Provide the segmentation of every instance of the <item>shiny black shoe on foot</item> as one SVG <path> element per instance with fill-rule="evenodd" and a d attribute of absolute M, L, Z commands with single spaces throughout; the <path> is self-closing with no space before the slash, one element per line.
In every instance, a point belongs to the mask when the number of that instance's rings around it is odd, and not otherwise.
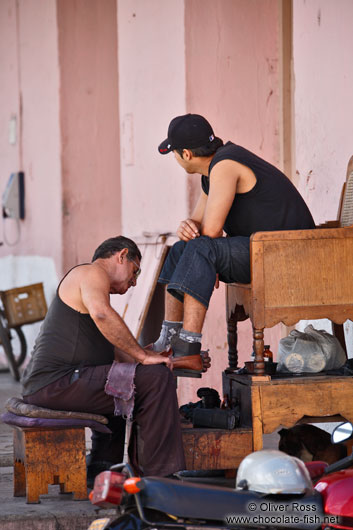
<path fill-rule="evenodd" d="M 203 365 L 202 358 L 200 354 L 201 348 L 201 343 L 197 342 L 190 343 L 181 339 L 178 335 L 171 338 L 171 346 L 172 354 L 171 358 L 173 363 L 173 372 L 176 376 L 193 377 L 200 378 L 203 371 Z"/>

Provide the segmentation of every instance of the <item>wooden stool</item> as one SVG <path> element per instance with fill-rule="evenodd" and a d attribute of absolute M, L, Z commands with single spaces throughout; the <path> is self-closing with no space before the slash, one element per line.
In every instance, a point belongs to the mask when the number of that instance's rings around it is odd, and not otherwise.
<path fill-rule="evenodd" d="M 72 492 L 75 500 L 87 500 L 87 487 L 85 453 L 85 427 L 25 428 L 14 426 L 14 496 L 26 496 L 26 503 L 40 503 L 39 496 L 48 493 L 48 484 L 59 484 L 61 493 Z"/>
<path fill-rule="evenodd" d="M 233 470 L 237 469 L 240 463 L 245 456 L 252 452 L 252 432 L 251 428 L 240 428 L 232 430 L 228 430 L 205 428 L 188 428 L 182 427 L 182 436 L 187 470 Z"/>

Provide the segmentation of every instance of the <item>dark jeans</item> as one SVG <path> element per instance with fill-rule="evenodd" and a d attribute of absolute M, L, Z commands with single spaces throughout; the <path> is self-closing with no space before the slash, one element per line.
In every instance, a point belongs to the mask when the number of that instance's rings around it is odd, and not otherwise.
<path fill-rule="evenodd" d="M 136 369 L 134 419 L 129 447 L 129 454 L 132 465 L 138 473 L 145 475 L 165 476 L 186 468 L 185 464 L 177 399 L 174 378 L 171 371 L 164 365 L 143 366 L 139 364 Z M 125 420 L 114 415 L 114 404 L 113 397 L 105 393 L 104 388 L 111 365 L 103 365 L 94 367 L 85 367 L 80 370 L 80 378 L 70 385 L 70 374 L 63 377 L 33 394 L 24 398 L 27 403 L 54 409 L 87 412 L 106 415 L 109 420 L 108 427 L 112 430 L 112 434 L 101 433 L 92 430 L 92 461 L 102 460 L 116 463 L 123 462 L 125 431 Z"/>
<path fill-rule="evenodd" d="M 158 282 L 168 284 L 167 291 L 183 303 L 184 293 L 189 294 L 208 308 L 210 298 L 212 294 L 216 279 L 216 274 L 219 273 L 219 279 L 226 283 L 238 282 L 245 283 L 250 283 L 250 271 L 249 238 L 240 236 L 236 237 L 225 237 L 212 239 L 206 236 L 202 236 L 188 242 L 178 241 L 170 250 L 160 275 Z"/>

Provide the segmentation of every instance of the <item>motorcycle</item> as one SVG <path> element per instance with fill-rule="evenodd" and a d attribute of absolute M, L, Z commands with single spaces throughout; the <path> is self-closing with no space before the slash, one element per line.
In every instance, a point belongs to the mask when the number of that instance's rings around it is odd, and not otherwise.
<path fill-rule="evenodd" d="M 97 519 L 90 525 L 89 530 L 132 530 L 186 528 L 196 530 L 207 528 L 260 529 L 284 529 L 293 528 L 305 530 L 353 529 L 353 469 L 348 469 L 353 463 L 353 453 L 329 466 L 324 462 L 310 462 L 305 464 L 299 459 L 274 450 L 261 450 L 247 456 L 242 461 L 237 472 L 236 489 L 158 477 L 137 477 L 127 463 L 118 464 L 97 476 L 90 497 L 92 503 L 98 507 L 105 508 L 117 507 L 118 517 Z M 353 426 L 349 423 L 343 423 L 335 428 L 332 434 L 332 443 L 338 443 L 353 437 Z"/>

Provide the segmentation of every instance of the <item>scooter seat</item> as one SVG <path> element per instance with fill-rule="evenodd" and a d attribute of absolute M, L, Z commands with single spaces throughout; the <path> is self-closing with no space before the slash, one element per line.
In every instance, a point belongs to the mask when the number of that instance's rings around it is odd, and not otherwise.
<path fill-rule="evenodd" d="M 286 511 L 289 515 L 293 513 L 300 517 L 313 511 L 317 514 L 322 513 L 322 503 L 320 494 L 314 490 L 303 496 L 282 496 L 266 495 L 251 491 L 238 490 L 227 488 L 194 483 L 186 483 L 170 479 L 154 477 L 142 478 L 145 486 L 140 493 L 140 497 L 143 507 L 155 510 L 181 518 L 197 520 L 218 521 L 226 526 L 226 517 L 232 515 L 242 515 L 251 517 L 256 514 L 265 516 L 273 513 L 273 506 L 281 504 L 287 506 Z M 308 529 L 318 528 L 318 524 L 307 523 L 303 518 L 302 529 Z M 248 523 L 244 526 L 261 526 Z M 279 509 L 275 509 L 274 515 L 279 514 Z M 282 526 L 288 528 L 292 527 L 287 523 Z M 298 522 L 291 526 L 298 529 Z M 275 524 L 278 528 L 282 525 Z"/>

